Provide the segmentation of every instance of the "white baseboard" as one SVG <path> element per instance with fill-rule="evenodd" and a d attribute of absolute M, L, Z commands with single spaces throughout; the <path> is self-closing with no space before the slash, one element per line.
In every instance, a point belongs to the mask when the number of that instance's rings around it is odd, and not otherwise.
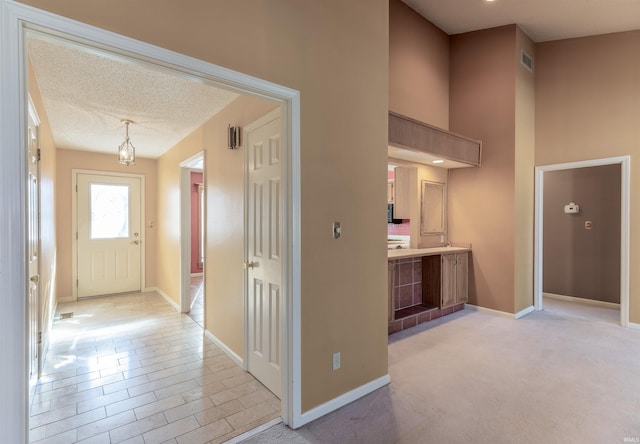
<path fill-rule="evenodd" d="M 68 296 L 70 297 L 61 297 L 56 299 L 56 303 L 75 302 L 78 300 L 72 296 Z"/>
<path fill-rule="evenodd" d="M 282 418 L 277 418 L 246 432 L 231 439 L 225 442 L 225 444 L 237 444 L 260 433 L 273 427 L 278 424 L 282 423 Z"/>
<path fill-rule="evenodd" d="M 543 292 L 543 298 L 547 298 L 566 301 L 598 306 L 617 309 L 620 309 L 620 304 L 616 303 L 575 297 Z"/>
<path fill-rule="evenodd" d="M 503 317 L 514 318 L 514 314 L 487 308 L 470 304 L 466 303 L 464 308 L 469 308 L 470 310 L 489 313 Z"/>
<path fill-rule="evenodd" d="M 534 311 L 535 311 L 535 307 L 532 305 L 520 311 L 514 315 L 515 320 L 516 319 L 519 319 Z"/>
<path fill-rule="evenodd" d="M 218 338 L 209 331 L 205 329 L 204 332 L 205 336 L 209 339 L 227 355 L 231 359 L 244 369 L 244 363 L 243 359 L 232 350 L 224 343 Z"/>
<path fill-rule="evenodd" d="M 143 291 L 147 292 L 154 291 L 156 292 L 164 298 L 176 311 L 180 313 L 181 311 L 180 306 L 172 299 L 165 293 L 163 291 L 156 287 L 148 287 Z"/>
<path fill-rule="evenodd" d="M 637 329 L 640 330 L 640 324 L 636 323 L 633 323 L 629 322 L 628 327 L 629 328 L 633 329 Z"/>
<path fill-rule="evenodd" d="M 293 428 L 298 428 L 348 404 L 378 389 L 387 385 L 391 382 L 390 376 L 388 374 L 379 378 L 341 395 L 300 415 L 295 424 L 293 424 Z"/>

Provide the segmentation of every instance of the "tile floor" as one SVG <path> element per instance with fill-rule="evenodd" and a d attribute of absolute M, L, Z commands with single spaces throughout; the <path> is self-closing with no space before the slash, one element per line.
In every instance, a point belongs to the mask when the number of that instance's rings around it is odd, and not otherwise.
<path fill-rule="evenodd" d="M 200 327 L 204 329 L 204 281 L 202 276 L 193 276 L 191 279 L 191 310 L 187 315 L 196 322 Z"/>
<path fill-rule="evenodd" d="M 280 401 L 249 374 L 241 369 L 203 335 L 202 328 L 187 316 L 176 313 L 162 297 L 153 292 L 88 299 L 74 303 L 59 304 L 53 329 L 50 350 L 31 410 L 30 423 L 30 442 L 35 443 L 221 443 L 280 416 Z M 73 313 L 73 317 L 62 319 L 61 313 Z"/>

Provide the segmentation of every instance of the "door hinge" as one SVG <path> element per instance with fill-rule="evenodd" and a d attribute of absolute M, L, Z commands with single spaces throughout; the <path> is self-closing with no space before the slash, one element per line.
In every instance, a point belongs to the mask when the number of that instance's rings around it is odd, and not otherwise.
<path fill-rule="evenodd" d="M 79 281 L 77 278 L 76 283 L 76 287 L 80 286 L 79 285 Z"/>
<path fill-rule="evenodd" d="M 78 192 L 78 186 L 76 183 L 75 187 L 75 191 Z"/>
<path fill-rule="evenodd" d="M 36 343 L 41 344 L 42 342 L 42 333 L 40 330 L 38 333 L 38 342 Z"/>
<path fill-rule="evenodd" d="M 37 150 L 37 161 L 40 161 L 41 159 L 41 150 L 39 147 Z"/>
<path fill-rule="evenodd" d="M 78 232 L 74 233 L 76 234 L 76 240 L 78 240 Z"/>

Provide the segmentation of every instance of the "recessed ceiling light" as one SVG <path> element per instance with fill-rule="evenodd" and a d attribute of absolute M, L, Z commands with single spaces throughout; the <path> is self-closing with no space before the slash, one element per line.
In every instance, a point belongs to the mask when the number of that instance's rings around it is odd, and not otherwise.
<path fill-rule="evenodd" d="M 436 159 L 438 160 L 433 160 L 432 163 L 436 164 L 440 164 L 444 162 L 444 160 L 440 159 Z"/>

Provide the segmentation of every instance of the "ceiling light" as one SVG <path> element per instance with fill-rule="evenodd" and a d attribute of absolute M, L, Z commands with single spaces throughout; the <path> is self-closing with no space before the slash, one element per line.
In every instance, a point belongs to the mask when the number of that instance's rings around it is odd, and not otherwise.
<path fill-rule="evenodd" d="M 123 143 L 119 146 L 118 151 L 118 155 L 119 163 L 126 166 L 135 165 L 135 148 L 131 142 L 129 136 L 129 130 L 128 132 L 129 125 L 133 123 L 132 121 L 128 120 L 122 120 L 121 122 L 125 124 L 125 139 Z"/>
<path fill-rule="evenodd" d="M 435 159 L 437 160 L 433 160 L 432 163 L 436 164 L 440 164 L 444 162 L 444 160 L 440 159 Z"/>

